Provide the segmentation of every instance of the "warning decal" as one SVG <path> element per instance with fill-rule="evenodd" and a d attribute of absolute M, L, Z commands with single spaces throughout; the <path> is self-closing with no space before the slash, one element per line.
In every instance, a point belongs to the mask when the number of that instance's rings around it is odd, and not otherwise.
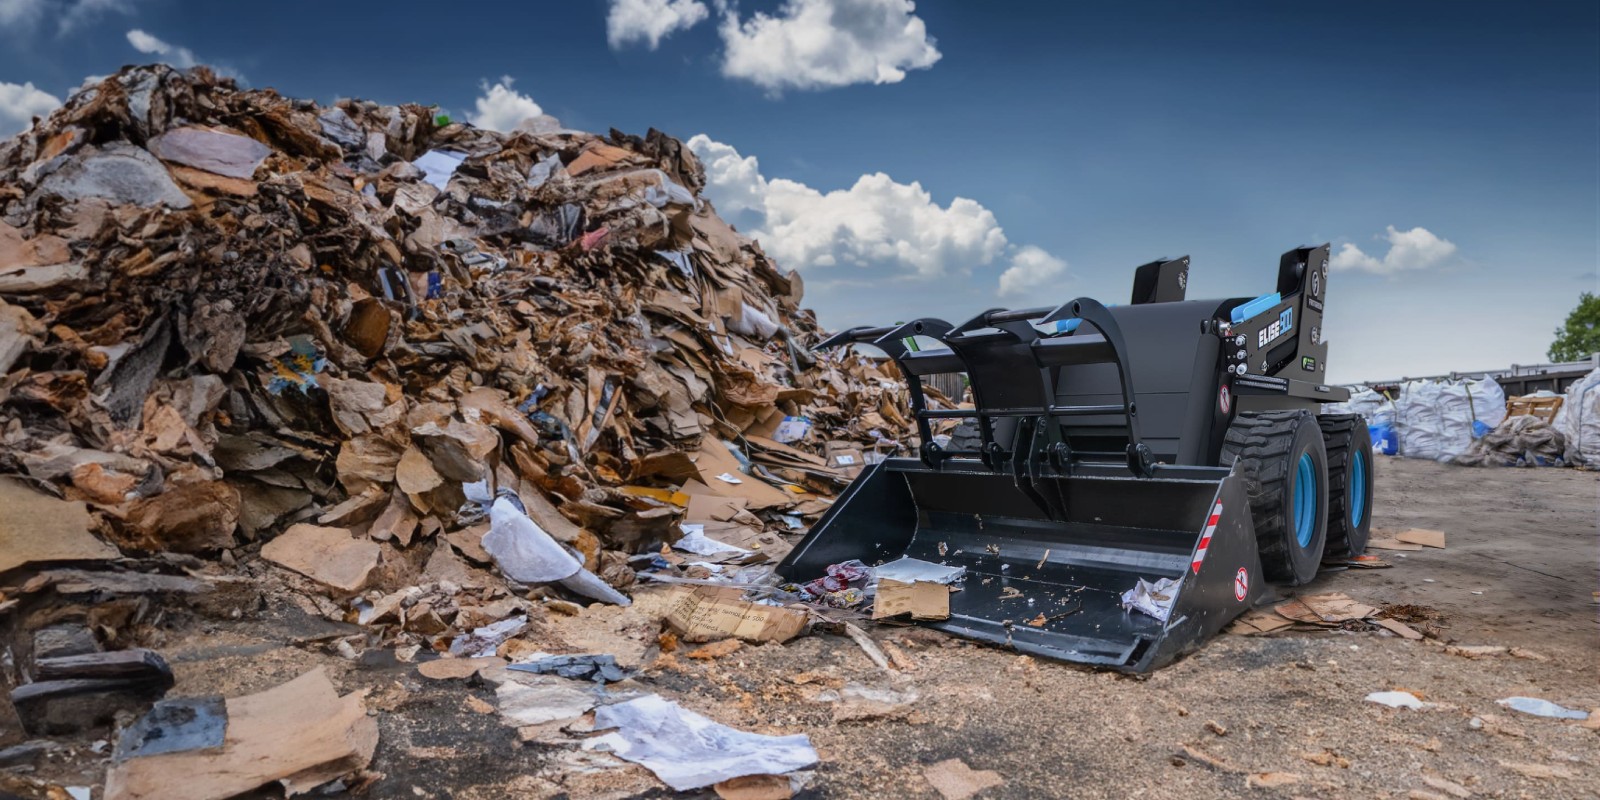
<path fill-rule="evenodd" d="M 1222 512 L 1222 504 L 1219 499 L 1214 504 L 1209 515 L 1200 540 L 1194 555 L 1191 566 L 1193 573 L 1198 574 Z"/>
<path fill-rule="evenodd" d="M 1241 566 L 1237 572 L 1234 581 L 1234 595 L 1238 601 L 1243 602 L 1247 596 L 1249 580 L 1247 570 Z"/>

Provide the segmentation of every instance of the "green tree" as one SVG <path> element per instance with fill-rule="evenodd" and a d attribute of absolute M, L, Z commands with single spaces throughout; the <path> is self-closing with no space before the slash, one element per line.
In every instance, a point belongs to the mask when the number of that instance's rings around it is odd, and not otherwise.
<path fill-rule="evenodd" d="M 1556 330 L 1556 337 L 1548 352 L 1548 357 L 1555 362 L 1586 360 L 1592 353 L 1600 352 L 1600 296 L 1587 292 L 1580 294 L 1579 304 L 1569 315 L 1564 325 Z"/>

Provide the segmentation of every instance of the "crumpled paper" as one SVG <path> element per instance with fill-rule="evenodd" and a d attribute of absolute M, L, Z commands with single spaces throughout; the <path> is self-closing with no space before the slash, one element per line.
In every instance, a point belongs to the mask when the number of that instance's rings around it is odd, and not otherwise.
<path fill-rule="evenodd" d="M 1135 587 L 1122 594 L 1122 608 L 1129 610 L 1136 610 L 1155 618 L 1163 623 L 1168 621 L 1176 595 L 1176 589 L 1179 583 L 1178 579 L 1162 578 L 1153 584 L 1143 579 L 1138 579 Z"/>

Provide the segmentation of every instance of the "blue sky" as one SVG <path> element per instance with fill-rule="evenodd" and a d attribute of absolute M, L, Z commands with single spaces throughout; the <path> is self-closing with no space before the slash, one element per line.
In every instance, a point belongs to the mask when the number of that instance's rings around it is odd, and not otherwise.
<path fill-rule="evenodd" d="M 88 76 L 154 60 L 209 63 L 291 96 L 435 103 L 459 117 L 508 126 L 533 106 L 575 128 L 640 132 L 654 125 L 694 144 L 715 178 L 708 192 L 721 210 L 807 281 L 809 304 L 833 327 L 934 315 L 955 319 L 989 307 L 1051 304 L 1083 295 L 1124 302 L 1135 265 L 1161 256 L 1192 255 L 1191 296 L 1252 296 L 1271 288 L 1277 255 L 1298 244 L 1333 242 L 1340 268 L 1329 284 L 1330 376 L 1341 381 L 1488 368 L 1543 360 L 1553 330 L 1584 290 L 1595 290 L 1600 203 L 1600 6 L 1594 3 L 998 3 L 819 0 L 720 3 L 715 0 L 600 0 L 507 7 L 361 2 L 207 4 L 157 0 L 0 0 L 0 132 L 10 133 Z M 503 87 L 482 110 L 477 103 L 495 83 Z"/>

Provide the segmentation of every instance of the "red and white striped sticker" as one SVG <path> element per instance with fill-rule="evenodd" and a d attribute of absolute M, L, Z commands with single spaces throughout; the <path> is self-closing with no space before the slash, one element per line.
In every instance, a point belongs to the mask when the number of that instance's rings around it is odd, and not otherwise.
<path fill-rule="evenodd" d="M 1222 511 L 1222 504 L 1219 498 L 1213 505 L 1191 564 L 1192 571 L 1196 574 L 1200 571 L 1201 565 L 1206 555 L 1208 547 L 1220 518 Z"/>

